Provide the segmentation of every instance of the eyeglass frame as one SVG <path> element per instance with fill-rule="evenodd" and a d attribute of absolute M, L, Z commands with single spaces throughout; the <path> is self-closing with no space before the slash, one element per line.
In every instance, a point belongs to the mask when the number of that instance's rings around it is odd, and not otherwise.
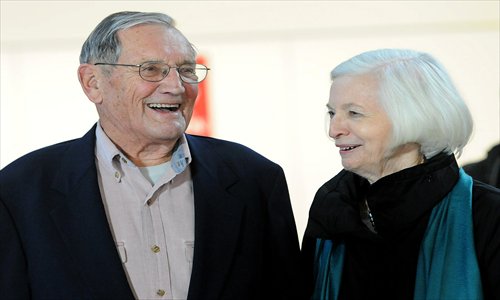
<path fill-rule="evenodd" d="M 187 63 L 183 64 L 180 66 L 176 67 L 172 67 L 165 63 L 150 61 L 148 61 L 141 64 L 124 64 L 112 63 L 108 63 L 100 62 L 92 64 L 94 65 L 102 65 L 117 66 L 134 67 L 138 67 L 139 69 L 139 75 L 144 81 L 151 82 L 159 82 L 166 78 L 170 72 L 171 69 L 175 69 L 177 70 L 179 74 L 179 78 L 185 83 L 192 84 L 196 84 L 200 83 L 207 78 L 208 72 L 211 69 L 206 66 L 202 64 L 195 63 L 194 65 L 197 66 L 202 66 L 206 69 L 206 73 L 204 78 L 203 79 L 199 81 L 189 82 L 183 79 L 183 76 L 179 73 L 178 69 L 184 65 L 187 65 L 191 63 Z M 150 64 L 148 63 L 153 63 L 162 64 L 168 67 L 168 70 L 161 79 L 157 80 L 149 80 L 144 78 L 141 73 L 141 67 L 146 64 Z"/>

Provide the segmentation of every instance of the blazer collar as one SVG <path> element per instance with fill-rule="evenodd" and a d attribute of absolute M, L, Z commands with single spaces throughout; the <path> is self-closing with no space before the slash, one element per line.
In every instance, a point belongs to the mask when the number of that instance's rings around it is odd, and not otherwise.
<path fill-rule="evenodd" d="M 51 212 L 51 216 L 58 229 L 63 240 L 79 271 L 85 286 L 89 288 L 95 298 L 110 298 L 133 299 L 133 295 L 129 287 L 127 279 L 119 258 L 107 220 L 98 184 L 94 150 L 95 146 L 95 126 L 84 136 L 71 143 L 61 161 L 60 165 L 51 187 L 55 192 L 56 203 Z"/>

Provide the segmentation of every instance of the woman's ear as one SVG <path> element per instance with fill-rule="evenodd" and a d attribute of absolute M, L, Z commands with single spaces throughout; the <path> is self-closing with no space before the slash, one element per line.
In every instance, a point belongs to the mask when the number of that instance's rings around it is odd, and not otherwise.
<path fill-rule="evenodd" d="M 102 97 L 101 93 L 99 89 L 99 84 L 98 80 L 99 76 L 97 68 L 93 65 L 89 64 L 81 64 L 78 69 L 78 78 L 82 88 L 85 94 L 86 94 L 90 101 L 96 104 L 100 104 L 102 101 Z"/>

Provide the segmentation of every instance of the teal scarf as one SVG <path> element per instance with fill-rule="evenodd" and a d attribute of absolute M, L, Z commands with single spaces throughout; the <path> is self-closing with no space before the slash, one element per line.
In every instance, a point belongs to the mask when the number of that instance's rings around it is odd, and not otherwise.
<path fill-rule="evenodd" d="M 482 299 L 482 290 L 479 269 L 476 257 L 473 235 L 472 204 L 472 178 L 460 169 L 459 180 L 452 190 L 432 211 L 422 243 L 418 259 L 414 299 L 422 300 L 439 299 Z M 338 299 L 338 294 L 340 287 L 345 245 L 329 240 L 318 239 L 316 244 L 315 271 L 316 280 L 314 293 L 312 299 Z"/>

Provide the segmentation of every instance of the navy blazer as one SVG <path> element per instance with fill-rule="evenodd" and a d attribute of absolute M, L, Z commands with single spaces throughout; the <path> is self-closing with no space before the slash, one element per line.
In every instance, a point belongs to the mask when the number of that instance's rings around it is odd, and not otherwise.
<path fill-rule="evenodd" d="M 7 166 L 0 173 L 0 299 L 134 299 L 128 282 L 108 224 L 98 184 L 95 156 L 95 125 L 85 136 L 32 152 Z M 299 248 L 297 234 L 284 173 L 281 167 L 242 145 L 216 139 L 186 135 L 192 156 L 191 170 L 194 190 L 195 212 L 195 240 L 193 266 L 188 295 L 188 299 L 286 299 L 301 298 L 302 290 L 298 264 Z"/>

